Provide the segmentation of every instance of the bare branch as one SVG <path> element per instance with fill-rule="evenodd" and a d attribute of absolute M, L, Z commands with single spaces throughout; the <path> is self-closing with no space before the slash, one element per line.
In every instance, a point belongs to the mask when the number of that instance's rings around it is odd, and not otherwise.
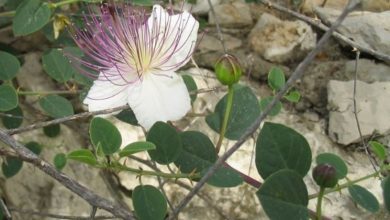
<path fill-rule="evenodd" d="M 299 13 L 284 7 L 275 3 L 273 3 L 268 0 L 257 0 L 261 3 L 267 6 L 269 6 L 276 9 L 277 10 L 282 12 L 287 13 L 320 29 L 324 31 L 328 31 L 329 29 L 330 28 L 323 24 L 319 21 L 301 14 Z M 382 53 L 378 51 L 363 46 L 343 35 L 339 33 L 333 31 L 332 36 L 340 40 L 354 48 L 357 48 L 359 51 L 367 53 L 372 55 L 379 59 L 388 63 L 390 63 L 390 55 Z"/>
<path fill-rule="evenodd" d="M 54 166 L 47 162 L 41 159 L 35 154 L 26 148 L 21 144 L 13 139 L 12 137 L 2 130 L 0 130 L 0 140 L 11 147 L 14 151 L 18 154 L 19 158 L 26 162 L 30 163 L 44 172 L 56 180 L 70 190 L 88 202 L 91 206 L 103 209 L 111 213 L 116 216 L 124 219 L 129 220 L 133 219 L 133 215 L 128 211 L 122 207 L 96 194 L 92 191 L 69 177 L 65 174 L 57 170 Z"/>
<path fill-rule="evenodd" d="M 350 0 L 347 6 L 339 17 L 336 21 L 331 27 L 322 37 L 319 41 L 317 45 L 305 58 L 298 66 L 285 85 L 277 94 L 272 101 L 264 110 L 261 114 L 234 145 L 219 158 L 216 162 L 207 172 L 184 199 L 183 199 L 175 209 L 175 210 L 168 218 L 168 220 L 173 220 L 178 214 L 190 201 L 193 197 L 203 186 L 207 181 L 226 160 L 253 134 L 258 128 L 261 123 L 266 117 L 274 106 L 286 93 L 292 86 L 296 80 L 302 77 L 306 68 L 314 58 L 316 54 L 318 54 L 332 34 L 332 33 L 341 23 L 345 18 L 361 1 L 356 1 Z"/>

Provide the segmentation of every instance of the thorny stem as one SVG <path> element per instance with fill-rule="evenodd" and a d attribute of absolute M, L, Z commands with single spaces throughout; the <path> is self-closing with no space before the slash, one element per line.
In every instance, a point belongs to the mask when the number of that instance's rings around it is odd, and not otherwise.
<path fill-rule="evenodd" d="M 316 211 L 317 217 L 316 215 L 316 220 L 322 220 L 322 209 L 321 211 L 322 205 L 322 200 L 324 195 L 325 187 L 320 187 L 320 190 L 319 195 L 317 199 L 317 204 Z"/>
<path fill-rule="evenodd" d="M 216 146 L 216 152 L 218 153 L 220 150 L 223 140 L 224 139 L 228 123 L 230 116 L 233 103 L 233 100 L 234 90 L 232 85 L 229 85 L 228 90 L 228 94 L 226 106 L 225 112 L 222 125 L 220 131 L 219 139 Z"/>
<path fill-rule="evenodd" d="M 200 178 L 200 175 L 197 173 L 192 173 L 188 174 L 182 173 L 167 173 L 154 171 L 150 171 L 139 169 L 137 169 L 125 166 L 118 163 L 114 163 L 116 164 L 111 164 L 107 166 L 105 165 L 97 166 L 95 167 L 104 168 L 110 168 L 115 170 L 132 172 L 133 173 L 137 174 L 139 176 L 154 176 L 173 179 L 177 179 L 184 178 L 192 180 L 190 179 Z"/>

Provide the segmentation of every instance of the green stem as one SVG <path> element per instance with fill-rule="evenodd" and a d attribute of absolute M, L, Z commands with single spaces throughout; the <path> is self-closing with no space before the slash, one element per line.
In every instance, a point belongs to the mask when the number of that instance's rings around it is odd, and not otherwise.
<path fill-rule="evenodd" d="M 222 143 L 223 139 L 224 139 L 228 123 L 230 117 L 231 111 L 233 104 L 233 98 L 234 92 L 233 85 L 229 85 L 228 90 L 228 94 L 226 108 L 223 120 L 223 123 L 221 128 L 220 131 L 219 139 L 216 146 L 216 152 L 218 153 L 220 150 Z"/>
<path fill-rule="evenodd" d="M 176 179 L 184 178 L 188 179 L 192 180 L 190 179 L 200 178 L 201 176 L 197 173 L 183 174 L 185 173 L 166 173 L 153 171 L 149 171 L 140 169 L 137 169 L 129 167 L 119 164 L 113 164 L 108 166 L 110 168 L 118 170 L 131 172 L 136 174 L 140 176 L 156 176 L 165 178 Z M 105 167 L 100 167 L 103 168 L 107 168 Z"/>
<path fill-rule="evenodd" d="M 77 94 L 81 91 L 18 91 L 18 95 L 26 95 L 24 96 L 33 95 L 31 96 L 36 95 L 38 96 L 43 95 L 50 95 L 55 94 L 59 95 L 63 94 L 61 95 L 68 94 Z"/>
<path fill-rule="evenodd" d="M 325 190 L 325 187 L 321 187 L 320 190 L 317 200 L 317 205 L 316 212 L 317 216 L 316 220 L 321 220 L 322 218 L 322 209 L 321 211 L 322 206 L 322 202 Z"/>
<path fill-rule="evenodd" d="M 13 17 L 15 15 L 16 11 L 4 11 L 6 12 L 1 12 L 0 15 L 0 17 Z"/>

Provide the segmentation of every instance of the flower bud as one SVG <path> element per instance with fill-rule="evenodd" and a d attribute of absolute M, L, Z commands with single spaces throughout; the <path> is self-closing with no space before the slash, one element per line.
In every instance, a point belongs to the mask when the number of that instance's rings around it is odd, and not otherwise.
<path fill-rule="evenodd" d="M 335 186 L 337 184 L 338 180 L 336 172 L 336 170 L 332 165 L 328 164 L 324 163 L 326 164 L 320 164 L 315 167 L 312 172 L 313 179 L 314 179 L 318 186 L 323 187 L 331 188 Z"/>
<path fill-rule="evenodd" d="M 242 71 L 241 66 L 237 58 L 236 57 L 229 54 L 226 54 L 219 58 L 219 59 L 216 63 L 214 68 L 216 73 L 217 79 L 224 85 L 232 85 L 238 82 L 242 74 Z"/>

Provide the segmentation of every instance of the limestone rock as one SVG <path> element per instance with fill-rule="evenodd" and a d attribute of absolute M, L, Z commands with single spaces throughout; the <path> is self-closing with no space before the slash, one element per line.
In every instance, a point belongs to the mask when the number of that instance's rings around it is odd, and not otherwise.
<path fill-rule="evenodd" d="M 218 5 L 214 8 L 217 19 L 219 23 L 222 27 L 243 27 L 252 25 L 253 22 L 249 6 L 245 3 L 236 1 L 238 2 L 234 2 L 225 4 Z M 215 25 L 215 21 L 214 17 L 210 11 L 209 14 L 209 24 L 211 25 Z"/>
<path fill-rule="evenodd" d="M 301 7 L 301 11 L 306 14 L 313 14 L 314 12 L 314 7 L 319 7 L 317 6 L 331 8 L 342 10 L 347 4 L 348 2 L 348 0 L 327 0 L 325 3 L 325 0 L 304 0 L 302 5 Z"/>
<path fill-rule="evenodd" d="M 362 12 L 356 12 L 350 13 L 340 26 L 338 29 L 339 32 L 347 37 L 352 39 L 361 45 L 367 47 L 385 54 L 390 54 L 390 11 L 380 12 L 382 13 Z M 335 10 L 327 8 L 321 8 L 317 7 L 315 10 L 316 14 L 320 17 L 323 22 L 329 25 L 333 23 L 337 18 L 341 12 L 339 10 Z"/>
<path fill-rule="evenodd" d="M 356 92 L 357 109 L 361 130 L 363 136 L 368 136 L 376 132 L 380 134 L 387 134 L 390 130 L 389 119 L 390 106 L 387 98 L 390 97 L 390 82 L 378 82 L 370 84 L 361 81 L 357 81 L 357 94 Z M 359 134 L 353 111 L 353 81 L 346 82 L 331 80 L 328 85 L 328 107 L 330 111 L 329 116 L 329 135 L 335 142 L 346 145 L 359 141 Z"/>
<path fill-rule="evenodd" d="M 362 0 L 362 10 L 367 11 L 381 12 L 383 11 L 390 10 L 390 1 L 388 0 Z"/>
<path fill-rule="evenodd" d="M 217 36 L 209 35 L 207 34 L 202 37 L 203 36 L 198 36 L 198 40 L 199 38 L 200 40 L 198 48 L 201 52 L 210 51 L 222 51 L 223 49 L 222 45 L 220 41 Z M 239 39 L 226 34 L 222 34 L 223 38 L 226 49 L 227 51 L 232 50 L 241 47 L 242 43 L 243 42 Z"/>
<path fill-rule="evenodd" d="M 366 59 L 360 59 L 358 63 L 358 69 L 357 74 L 358 80 L 365 81 L 363 82 L 370 83 L 384 81 L 390 81 L 390 66 L 380 63 L 375 63 L 374 61 Z M 355 74 L 355 60 L 352 60 L 345 63 L 345 73 L 348 78 L 352 80 Z"/>
<path fill-rule="evenodd" d="M 260 17 L 255 27 L 252 30 L 249 36 L 249 41 L 252 48 L 264 58 L 272 62 L 282 63 L 299 59 L 306 55 L 306 53 L 315 47 L 316 41 L 316 35 L 312 30 L 310 26 L 301 21 L 283 21 L 269 14 L 265 13 Z"/>
<path fill-rule="evenodd" d="M 189 3 L 183 3 L 181 2 L 175 5 L 175 9 L 180 10 L 178 11 L 185 9 L 183 10 L 191 11 L 192 14 L 203 15 L 208 15 L 206 14 L 210 11 L 210 7 L 208 3 L 208 0 L 197 0 L 195 4 Z M 222 1 L 220 0 L 210 0 L 211 4 L 215 7 Z"/>

